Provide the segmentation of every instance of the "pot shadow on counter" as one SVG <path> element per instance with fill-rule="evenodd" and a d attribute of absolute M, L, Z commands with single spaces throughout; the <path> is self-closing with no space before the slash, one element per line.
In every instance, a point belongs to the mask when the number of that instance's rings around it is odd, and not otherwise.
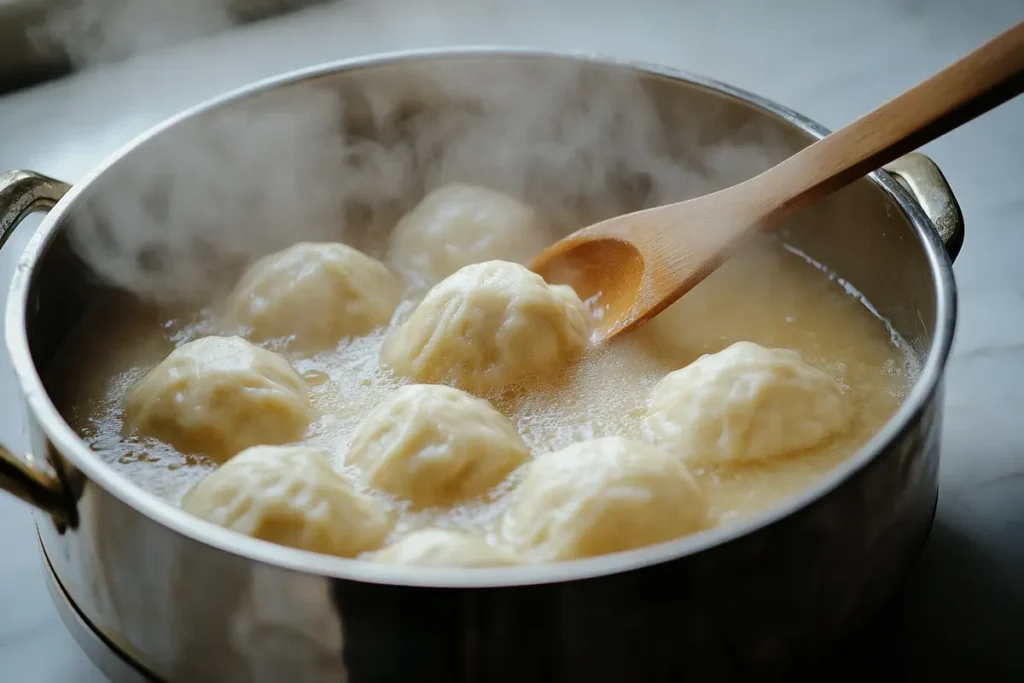
<path fill-rule="evenodd" d="M 974 681 L 988 683 L 1024 680 L 1024 577 L 1010 567 L 997 565 L 984 545 L 939 517 L 935 523 L 922 556 L 894 601 L 829 659 L 807 676 L 807 680 L 829 680 L 834 682 L 905 681 L 921 678 L 933 681 Z M 1024 523 L 1024 498 L 1013 520 Z M 1024 556 L 1024 536 L 1020 537 L 1019 552 Z"/>

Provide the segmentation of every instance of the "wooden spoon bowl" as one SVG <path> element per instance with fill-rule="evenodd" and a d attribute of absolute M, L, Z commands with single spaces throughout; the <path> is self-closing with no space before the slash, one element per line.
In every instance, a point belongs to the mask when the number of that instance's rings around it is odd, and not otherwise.
<path fill-rule="evenodd" d="M 747 236 L 773 226 L 797 208 L 821 198 L 1024 92 L 1024 21 L 942 71 L 842 129 L 818 141 L 756 177 L 726 189 L 687 201 L 644 210 L 609 219 L 582 229 L 557 242 L 534 259 L 531 268 L 551 283 L 569 284 L 595 308 L 597 337 L 604 339 L 635 329 L 677 300 L 714 271 L 727 259 L 731 250 Z"/>

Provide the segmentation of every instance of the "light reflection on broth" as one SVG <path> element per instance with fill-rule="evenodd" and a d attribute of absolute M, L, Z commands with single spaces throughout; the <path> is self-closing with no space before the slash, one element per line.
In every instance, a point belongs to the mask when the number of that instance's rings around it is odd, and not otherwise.
<path fill-rule="evenodd" d="M 909 389 L 916 366 L 890 329 L 860 299 L 820 267 L 778 242 L 761 239 L 733 258 L 705 282 L 640 330 L 592 351 L 563 377 L 517 392 L 490 397 L 497 408 L 512 419 L 535 456 L 584 440 L 614 435 L 645 439 L 641 422 L 651 388 L 669 372 L 740 340 L 799 351 L 804 359 L 834 377 L 856 409 L 852 428 L 812 449 L 771 462 L 693 472 L 709 497 L 712 516 L 722 523 L 754 513 L 804 489 L 858 449 L 891 417 Z M 206 324 L 117 302 L 93 312 L 67 350 L 62 365 L 70 375 L 63 408 L 70 423 L 118 471 L 153 494 L 177 504 L 193 484 L 215 468 L 212 459 L 183 455 L 164 443 L 121 436 L 124 391 L 178 345 L 209 333 Z M 308 382 L 311 398 L 320 416 L 309 428 L 305 442 L 332 452 L 339 470 L 355 482 L 355 475 L 341 465 L 353 431 L 372 408 L 401 383 L 379 367 L 378 355 L 386 329 L 342 342 L 336 350 L 305 358 L 281 350 Z M 495 500 L 403 514 L 392 540 L 416 528 L 443 527 L 493 536 L 508 499 L 497 494 Z M 511 489 L 522 472 L 516 472 L 497 492 Z M 408 300 L 399 310 L 410 310 L 413 302 Z"/>

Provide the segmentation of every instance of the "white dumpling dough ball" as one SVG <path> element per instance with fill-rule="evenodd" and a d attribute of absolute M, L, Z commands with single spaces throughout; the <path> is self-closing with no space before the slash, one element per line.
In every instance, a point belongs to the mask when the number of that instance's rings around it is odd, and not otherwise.
<path fill-rule="evenodd" d="M 433 190 L 399 221 L 391 236 L 390 259 L 397 269 L 408 277 L 429 285 L 437 282 L 467 265 L 497 259 L 526 263 L 544 249 L 550 241 L 532 208 L 509 195 L 486 188 L 464 183 L 453 183 Z"/>
<path fill-rule="evenodd" d="M 365 418 L 354 435 L 346 461 L 364 472 L 369 484 L 383 491 L 409 500 L 418 508 L 444 506 L 483 495 L 502 481 L 529 458 L 530 452 L 513 423 L 485 400 L 451 387 L 440 385 L 407 385 L 393 392 Z"/>
<path fill-rule="evenodd" d="M 542 455 L 530 464 L 525 478 L 516 491 L 514 506 L 506 513 L 503 526 L 505 537 L 528 557 L 542 561 L 569 560 L 628 550 L 664 542 L 698 531 L 708 524 L 708 507 L 706 498 L 680 459 L 655 446 L 621 437 L 608 437 L 574 444 L 562 450 Z"/>
<path fill-rule="evenodd" d="M 571 359 L 579 354 L 587 342 L 589 332 L 587 314 L 583 303 L 569 286 L 548 285 L 540 276 L 517 264 L 501 261 L 491 261 L 464 267 L 432 288 L 407 319 L 389 334 L 382 349 L 382 361 L 399 375 L 427 383 L 449 383 L 475 393 L 488 393 L 520 382 L 531 376 L 555 374 Z"/>
<path fill-rule="evenodd" d="M 261 444 L 276 445 L 298 440 L 312 419 L 313 412 L 303 379 L 283 357 L 254 345 L 238 337 L 210 336 L 181 345 L 129 390 L 125 399 L 125 425 L 141 434 L 165 441 L 184 453 L 202 453 L 223 461 L 248 447 Z"/>
<path fill-rule="evenodd" d="M 803 361 L 799 354 L 791 350 L 767 348 L 751 342 L 738 342 L 715 354 L 704 355 L 689 365 L 666 376 L 654 389 L 645 421 L 655 438 L 693 464 L 704 466 L 735 462 L 761 461 L 814 446 L 828 437 L 845 429 L 851 423 L 853 410 L 834 379 L 819 369 Z"/>
<path fill-rule="evenodd" d="M 379 548 L 393 527 L 393 519 L 383 503 L 357 490 L 334 471 L 326 454 L 320 451 L 300 446 L 257 446 L 241 452 L 195 485 L 184 497 L 181 508 L 195 516 L 248 536 L 304 550 L 346 557 L 353 557 Z"/>
<path fill-rule="evenodd" d="M 246 330 L 248 338 L 258 341 L 287 339 L 293 349 L 315 351 L 333 349 L 342 338 L 363 335 L 388 324 L 401 299 L 402 283 L 385 265 L 355 249 L 340 243 L 313 243 L 303 242 L 264 257 L 252 265 L 237 284 L 229 299 L 229 315 L 232 321 Z"/>
<path fill-rule="evenodd" d="M 480 538 L 463 533 L 434 529 L 413 532 L 375 554 L 374 558 L 377 563 L 429 567 L 481 568 L 486 567 L 509 566 L 520 564 L 519 558 L 509 549 L 491 544 Z"/>

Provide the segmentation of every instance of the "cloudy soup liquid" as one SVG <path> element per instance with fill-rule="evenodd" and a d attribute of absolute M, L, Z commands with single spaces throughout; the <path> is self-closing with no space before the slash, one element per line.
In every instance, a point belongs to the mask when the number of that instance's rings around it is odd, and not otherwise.
<path fill-rule="evenodd" d="M 808 487 L 859 448 L 893 415 L 912 383 L 914 368 L 911 357 L 883 320 L 874 315 L 860 298 L 828 272 L 779 242 L 763 239 L 732 259 L 703 283 L 640 330 L 606 345 L 593 347 L 561 377 L 488 399 L 514 422 L 535 456 L 587 439 L 613 435 L 645 438 L 641 422 L 651 390 L 666 374 L 740 340 L 794 350 L 837 380 L 856 410 L 851 428 L 811 449 L 765 463 L 733 468 L 691 469 L 709 497 L 713 518 L 720 524 L 756 513 Z M 186 455 L 161 442 L 122 435 L 123 401 L 126 390 L 177 346 L 208 333 L 203 323 L 145 310 L 131 311 L 120 305 L 94 311 L 66 350 L 62 383 L 69 388 L 62 405 L 69 422 L 114 469 L 151 493 L 177 504 L 192 485 L 214 469 L 216 463 L 203 456 Z M 281 351 L 306 379 L 319 417 L 307 430 L 304 442 L 332 453 L 338 470 L 358 483 L 356 473 L 345 470 L 344 457 L 353 432 L 371 409 L 405 381 L 380 368 L 378 356 L 387 328 L 367 336 L 343 341 L 335 350 L 308 357 Z M 436 526 L 491 534 L 508 498 L 499 492 L 487 500 L 446 509 L 409 512 L 394 500 L 390 504 L 403 514 L 392 539 L 419 527 Z M 395 318 L 399 320 L 410 311 L 418 299 L 410 293 Z M 508 491 L 517 483 L 515 473 L 502 487 Z"/>

